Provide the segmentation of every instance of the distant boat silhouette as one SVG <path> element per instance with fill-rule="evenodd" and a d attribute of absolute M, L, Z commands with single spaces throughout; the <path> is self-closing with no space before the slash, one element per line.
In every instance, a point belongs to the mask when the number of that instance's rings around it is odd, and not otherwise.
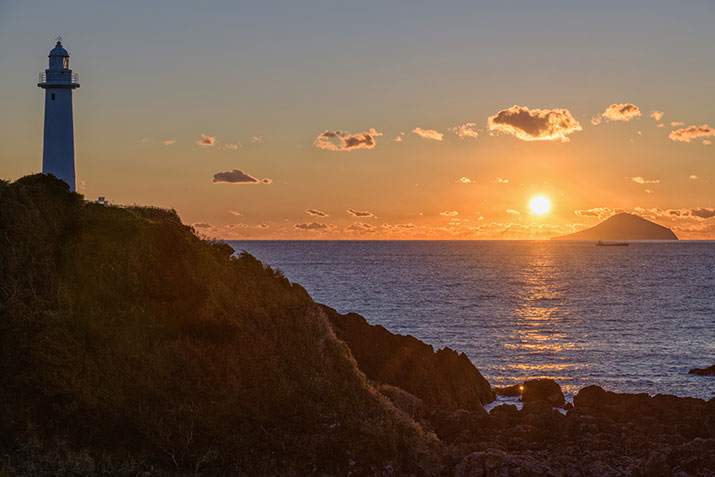
<path fill-rule="evenodd" d="M 626 213 L 621 213 L 608 218 L 596 226 L 578 232 L 563 236 L 551 238 L 554 240 L 593 240 L 619 242 L 623 241 L 646 240 L 678 240 L 677 236 L 669 229 L 635 215 Z"/>
<path fill-rule="evenodd" d="M 596 244 L 596 246 L 629 246 L 630 244 L 626 242 L 610 243 L 606 243 L 599 240 Z"/>

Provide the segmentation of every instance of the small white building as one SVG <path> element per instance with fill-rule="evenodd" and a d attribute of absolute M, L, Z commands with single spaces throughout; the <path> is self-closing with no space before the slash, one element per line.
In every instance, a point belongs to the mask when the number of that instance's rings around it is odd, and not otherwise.
<path fill-rule="evenodd" d="M 45 108 L 43 154 L 42 173 L 51 174 L 67 183 L 72 191 L 76 191 L 75 176 L 72 89 L 79 88 L 78 75 L 69 68 L 69 53 L 63 47 L 59 37 L 56 45 L 49 54 L 49 68 L 40 74 L 39 87 L 45 89 Z"/>

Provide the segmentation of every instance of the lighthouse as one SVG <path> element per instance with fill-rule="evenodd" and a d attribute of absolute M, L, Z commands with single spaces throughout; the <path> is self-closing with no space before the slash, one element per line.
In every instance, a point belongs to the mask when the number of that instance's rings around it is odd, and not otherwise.
<path fill-rule="evenodd" d="M 67 183 L 71 191 L 75 191 L 75 170 L 72 90 L 79 87 L 78 75 L 69 68 L 69 53 L 62 46 L 62 39 L 58 36 L 56 45 L 49 53 L 49 68 L 40 74 L 39 87 L 45 90 L 44 138 L 43 147 L 43 159 L 42 170 L 43 174 L 51 174 Z"/>

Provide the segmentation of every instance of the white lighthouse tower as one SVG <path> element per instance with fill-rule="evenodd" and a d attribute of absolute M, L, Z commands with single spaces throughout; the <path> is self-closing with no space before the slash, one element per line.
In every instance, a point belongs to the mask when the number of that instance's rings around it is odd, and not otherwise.
<path fill-rule="evenodd" d="M 39 87 L 46 91 L 45 104 L 43 158 L 43 174 L 50 174 L 65 181 L 69 186 L 71 191 L 75 191 L 75 171 L 72 90 L 79 87 L 78 75 L 69 68 L 69 54 L 63 47 L 59 36 L 56 45 L 49 54 L 49 68 L 40 74 Z"/>

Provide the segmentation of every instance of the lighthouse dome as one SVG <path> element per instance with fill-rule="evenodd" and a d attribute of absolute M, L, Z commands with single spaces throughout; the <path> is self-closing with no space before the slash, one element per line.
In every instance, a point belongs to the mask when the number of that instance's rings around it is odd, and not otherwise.
<path fill-rule="evenodd" d="M 49 55 L 51 57 L 69 57 L 69 53 L 63 47 L 61 43 L 61 41 L 57 41 L 57 42 L 56 46 L 52 49 Z"/>

